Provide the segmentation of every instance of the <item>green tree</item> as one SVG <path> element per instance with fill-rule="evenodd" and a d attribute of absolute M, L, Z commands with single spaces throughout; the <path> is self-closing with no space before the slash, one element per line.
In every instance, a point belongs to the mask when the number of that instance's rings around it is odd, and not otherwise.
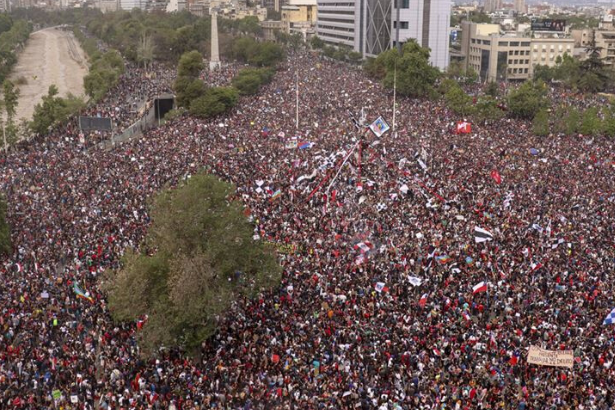
<path fill-rule="evenodd" d="M 176 95 L 176 101 L 178 106 L 188 108 L 193 101 L 201 97 L 206 92 L 206 87 L 203 81 L 197 78 L 193 78 L 185 76 L 178 77 L 174 83 L 174 88 Z"/>
<path fill-rule="evenodd" d="M 604 134 L 605 135 L 612 138 L 615 138 L 615 113 L 614 113 L 612 108 L 606 111 L 601 128 Z"/>
<path fill-rule="evenodd" d="M 0 13 L 0 34 L 1 34 L 10 30 L 13 24 L 13 20 L 12 20 L 11 16 L 5 13 Z"/>
<path fill-rule="evenodd" d="M 40 135 L 48 133 L 50 128 L 60 123 L 64 122 L 72 115 L 78 112 L 85 107 L 85 102 L 80 98 L 70 94 L 65 98 L 58 97 L 58 90 L 55 85 L 51 85 L 48 90 L 48 94 L 42 97 L 42 102 L 35 106 L 32 120 L 27 127 L 33 132 Z"/>
<path fill-rule="evenodd" d="M 598 108 L 594 107 L 590 107 L 583 112 L 582 119 L 581 123 L 579 127 L 579 132 L 584 135 L 588 136 L 592 136 L 599 135 L 602 131 L 602 124 L 600 119 L 598 115 Z"/>
<path fill-rule="evenodd" d="M 472 97 L 467 94 L 463 91 L 459 85 L 455 84 L 455 86 L 452 86 L 446 93 L 444 97 L 448 107 L 454 112 L 459 115 L 464 116 L 468 116 L 473 110 Z"/>
<path fill-rule="evenodd" d="M 223 113 L 234 107 L 238 99 L 239 95 L 238 91 L 234 88 L 230 87 L 219 87 L 217 88 L 211 88 L 207 89 L 203 96 L 193 101 L 190 106 L 190 113 L 198 117 L 205 118 L 214 117 Z"/>
<path fill-rule="evenodd" d="M 3 105 L 7 114 L 6 123 L 6 127 L 5 131 L 7 143 L 10 145 L 14 144 L 17 140 L 17 127 L 15 126 L 14 119 L 19 98 L 20 92 L 18 88 L 16 88 L 13 82 L 9 80 L 5 80 L 3 83 Z"/>
<path fill-rule="evenodd" d="M 197 78 L 202 70 L 204 69 L 203 57 L 198 51 L 194 50 L 182 55 L 179 61 L 178 68 L 178 77 L 182 77 Z"/>
<path fill-rule="evenodd" d="M 272 69 L 263 68 L 259 69 L 248 68 L 239 71 L 239 72 L 232 81 L 232 85 L 238 90 L 240 95 L 252 95 L 257 93 L 262 85 L 270 82 L 273 76 L 274 72 Z"/>
<path fill-rule="evenodd" d="M 244 216 L 242 203 L 233 199 L 236 191 L 234 186 L 209 175 L 196 175 L 177 188 L 164 191 L 155 198 L 151 210 L 152 224 L 148 231 L 143 252 L 139 254 L 128 252 L 123 261 L 123 268 L 116 272 L 108 272 L 105 288 L 108 292 L 110 311 L 117 321 L 135 320 L 143 315 L 148 315 L 148 321 L 138 335 L 148 352 L 155 352 L 159 346 L 179 346 L 195 353 L 203 341 L 213 334 L 220 318 L 228 315 L 233 301 L 243 297 L 253 297 L 263 290 L 277 285 L 281 277 L 281 268 L 270 247 L 252 239 L 253 227 Z"/>
<path fill-rule="evenodd" d="M 310 44 L 313 49 L 321 49 L 325 46 L 325 42 L 320 38 L 318 36 L 314 35 L 315 36 L 312 36 L 310 40 Z"/>
<path fill-rule="evenodd" d="M 510 91 L 507 97 L 509 111 L 512 117 L 532 120 L 540 109 L 545 107 L 547 102 L 546 97 L 546 87 L 544 83 L 540 81 L 537 82 L 527 81 L 518 88 Z"/>
<path fill-rule="evenodd" d="M 549 115 L 546 109 L 540 109 L 535 115 L 533 119 L 532 128 L 534 134 L 538 136 L 545 136 L 549 135 Z"/>
<path fill-rule="evenodd" d="M 470 21 L 481 24 L 485 23 L 489 24 L 492 23 L 490 16 L 483 12 L 479 12 L 477 13 L 472 13 L 470 17 Z"/>
<path fill-rule="evenodd" d="M 496 121 L 502 119 L 505 115 L 504 111 L 498 107 L 498 103 L 493 97 L 489 96 L 483 96 L 478 99 L 474 107 L 473 115 L 474 121 L 480 123 L 484 123 L 490 121 Z"/>
<path fill-rule="evenodd" d="M 485 91 L 486 95 L 495 98 L 498 96 L 499 90 L 498 84 L 494 81 L 490 81 L 487 86 L 486 90 Z"/>
<path fill-rule="evenodd" d="M 9 255 L 12 251 L 12 245 L 10 231 L 10 227 L 7 221 L 7 205 L 6 200 L 4 196 L 0 196 L 0 253 L 4 255 Z"/>
<path fill-rule="evenodd" d="M 411 39 L 403 45 L 401 56 L 396 48 L 387 51 L 382 53 L 386 72 L 383 83 L 386 88 L 393 88 L 395 75 L 396 76 L 397 92 L 401 95 L 412 97 L 420 97 L 431 96 L 434 92 L 434 85 L 440 74 L 438 69 L 432 66 L 429 62 L 429 49 L 420 46 L 415 40 Z"/>

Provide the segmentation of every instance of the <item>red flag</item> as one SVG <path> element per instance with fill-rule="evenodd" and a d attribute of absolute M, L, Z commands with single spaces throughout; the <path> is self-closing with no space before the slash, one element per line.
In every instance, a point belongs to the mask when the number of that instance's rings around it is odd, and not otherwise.
<path fill-rule="evenodd" d="M 427 301 L 428 295 L 427 293 L 426 293 L 422 295 L 419 301 L 419 305 L 423 308 L 425 307 Z"/>
<path fill-rule="evenodd" d="M 501 184 L 501 177 L 499 173 L 496 169 L 493 169 L 491 172 L 491 176 L 497 184 Z"/>
<path fill-rule="evenodd" d="M 471 125 L 469 122 L 465 121 L 459 121 L 457 124 L 457 134 L 468 133 L 472 132 L 471 131 Z"/>

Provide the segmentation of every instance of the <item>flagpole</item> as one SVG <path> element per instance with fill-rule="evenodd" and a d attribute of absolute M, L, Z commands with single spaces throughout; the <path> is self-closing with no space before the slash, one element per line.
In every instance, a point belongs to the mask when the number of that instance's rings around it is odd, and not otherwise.
<path fill-rule="evenodd" d="M 341 171 L 348 160 L 354 151 L 361 142 L 361 138 L 359 140 L 350 151 L 340 166 L 338 170 L 333 179 L 327 188 L 326 192 L 328 192 L 333 184 L 334 184 Z"/>
<path fill-rule="evenodd" d="M 397 60 L 395 61 L 394 78 L 394 83 L 393 102 L 393 115 L 392 126 L 394 132 L 396 129 L 396 79 L 397 75 L 396 74 Z"/>
<path fill-rule="evenodd" d="M 298 70 L 296 70 L 296 129 L 298 132 L 299 124 L 299 89 L 298 74 Z"/>

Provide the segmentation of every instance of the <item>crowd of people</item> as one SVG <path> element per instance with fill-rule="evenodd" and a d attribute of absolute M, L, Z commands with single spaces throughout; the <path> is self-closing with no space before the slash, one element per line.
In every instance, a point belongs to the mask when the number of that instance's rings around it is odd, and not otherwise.
<path fill-rule="evenodd" d="M 0 408 L 13 409 L 385 409 L 609 409 L 614 407 L 613 385 L 614 328 L 601 323 L 614 306 L 612 275 L 615 267 L 614 140 L 571 136 L 534 137 L 528 122 L 507 119 L 485 126 L 475 124 L 467 135 L 451 132 L 450 124 L 460 120 L 440 101 L 397 98 L 396 128 L 379 138 L 356 123 L 368 124 L 380 116 L 392 121 L 392 95 L 358 69 L 302 53 L 290 55 L 275 77 L 256 97 L 244 97 L 232 113 L 209 121 L 184 116 L 110 150 L 82 149 L 78 130 L 69 126 L 23 144 L 0 159 L 0 183 L 8 199 L 14 254 L 2 260 L 0 306 Z M 140 355 L 137 323 L 113 323 L 99 284 L 105 269 L 116 269 L 126 248 L 138 249 L 150 222 L 146 201 L 168 183 L 172 185 L 203 169 L 235 183 L 255 225 L 254 240 L 278 243 L 284 272 L 280 287 L 236 303 L 196 359 L 174 349 L 162 349 L 153 358 Z M 574 351 L 574 367 L 547 367 L 526 363 L 528 347 Z M 140 87 L 141 76 L 136 72 L 123 78 L 123 88 Z M 95 111 L 113 111 L 118 104 L 111 95 Z M 476 226 L 491 234 L 491 240 L 476 242 Z M 577 104 L 574 95 L 558 98 L 558 104 Z M 299 127 L 296 123 L 296 85 L 299 89 Z M 480 281 L 487 286 L 480 293 L 472 290 Z"/>

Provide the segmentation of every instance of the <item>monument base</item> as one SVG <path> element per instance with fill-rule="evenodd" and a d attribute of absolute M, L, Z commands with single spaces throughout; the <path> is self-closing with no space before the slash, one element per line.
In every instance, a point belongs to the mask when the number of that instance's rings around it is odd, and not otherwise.
<path fill-rule="evenodd" d="M 211 71 L 222 68 L 221 67 L 221 62 L 219 61 L 210 61 L 209 64 L 209 68 Z"/>

